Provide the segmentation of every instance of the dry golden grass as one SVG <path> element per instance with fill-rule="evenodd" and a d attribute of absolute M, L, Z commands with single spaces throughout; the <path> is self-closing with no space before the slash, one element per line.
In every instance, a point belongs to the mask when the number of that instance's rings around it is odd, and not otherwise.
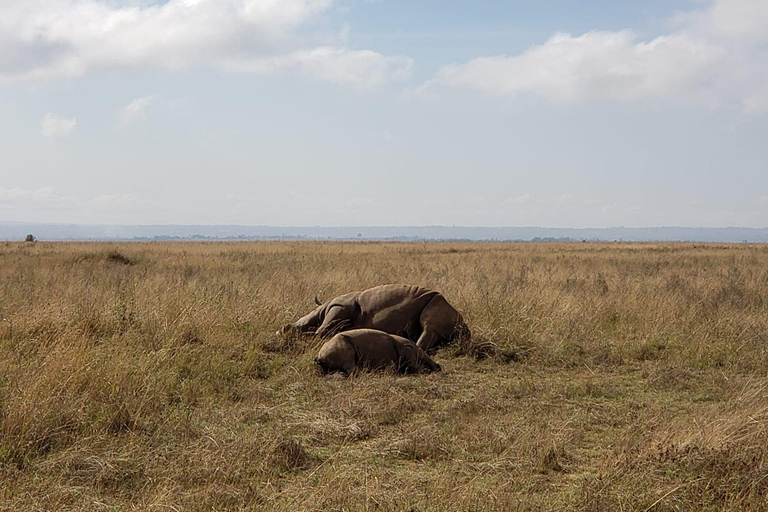
<path fill-rule="evenodd" d="M 0 509 L 7 510 L 692 510 L 768 510 L 768 247 L 751 245 L 553 244 L 221 243 L 69 244 L 28 243 L 0 245 Z M 442 349 L 435 358 L 445 369 L 441 374 L 403 377 L 386 373 L 322 377 L 312 364 L 318 341 L 283 342 L 272 334 L 279 326 L 311 310 L 313 299 L 392 282 L 416 283 L 438 289 L 463 313 L 475 336 L 471 343 Z"/>

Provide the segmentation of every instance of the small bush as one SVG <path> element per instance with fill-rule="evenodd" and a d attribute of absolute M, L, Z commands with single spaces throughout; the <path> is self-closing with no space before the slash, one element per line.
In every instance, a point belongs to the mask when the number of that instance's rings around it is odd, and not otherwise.
<path fill-rule="evenodd" d="M 106 258 L 108 262 L 120 264 L 125 265 L 133 265 L 136 263 L 132 259 L 126 256 L 118 251 L 114 250 L 107 253 Z"/>

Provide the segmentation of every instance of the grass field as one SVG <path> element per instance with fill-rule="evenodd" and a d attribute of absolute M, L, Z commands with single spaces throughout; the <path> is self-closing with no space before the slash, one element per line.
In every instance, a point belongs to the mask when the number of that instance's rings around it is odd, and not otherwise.
<path fill-rule="evenodd" d="M 0 510 L 404 510 L 408 511 L 487 510 L 768 510 L 768 247 L 751 245 L 632 244 L 308 243 L 37 243 L 0 245 Z M 474 341 L 441 349 L 435 357 L 445 370 L 438 374 L 405 377 L 387 373 L 322 377 L 311 362 L 320 344 L 315 340 L 283 342 L 272 333 L 312 309 L 315 294 L 322 298 L 386 283 L 418 284 L 439 289 L 466 318 Z"/>

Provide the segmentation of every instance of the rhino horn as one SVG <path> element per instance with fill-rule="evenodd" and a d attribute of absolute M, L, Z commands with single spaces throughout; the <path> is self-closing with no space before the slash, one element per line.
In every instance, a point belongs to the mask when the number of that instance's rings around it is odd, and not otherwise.
<path fill-rule="evenodd" d="M 314 300 L 317 306 L 321 306 L 322 304 L 319 300 L 317 296 L 315 296 Z"/>

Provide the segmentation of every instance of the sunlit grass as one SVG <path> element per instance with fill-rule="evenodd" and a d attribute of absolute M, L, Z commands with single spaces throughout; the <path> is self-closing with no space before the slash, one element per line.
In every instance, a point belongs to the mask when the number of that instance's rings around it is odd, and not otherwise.
<path fill-rule="evenodd" d="M 768 503 L 768 247 L 749 245 L 635 244 L 526 244 L 248 243 L 46 244 L 0 244 L 0 508 L 64 510 L 142 509 L 383 510 L 766 510 Z M 439 289 L 465 318 L 474 335 L 473 342 L 444 348 L 434 357 L 445 369 L 441 374 L 403 377 L 387 373 L 323 378 L 311 362 L 320 344 L 314 340 L 287 343 L 274 337 L 275 329 L 311 310 L 315 294 L 322 298 L 386 283 L 412 283 Z"/>

